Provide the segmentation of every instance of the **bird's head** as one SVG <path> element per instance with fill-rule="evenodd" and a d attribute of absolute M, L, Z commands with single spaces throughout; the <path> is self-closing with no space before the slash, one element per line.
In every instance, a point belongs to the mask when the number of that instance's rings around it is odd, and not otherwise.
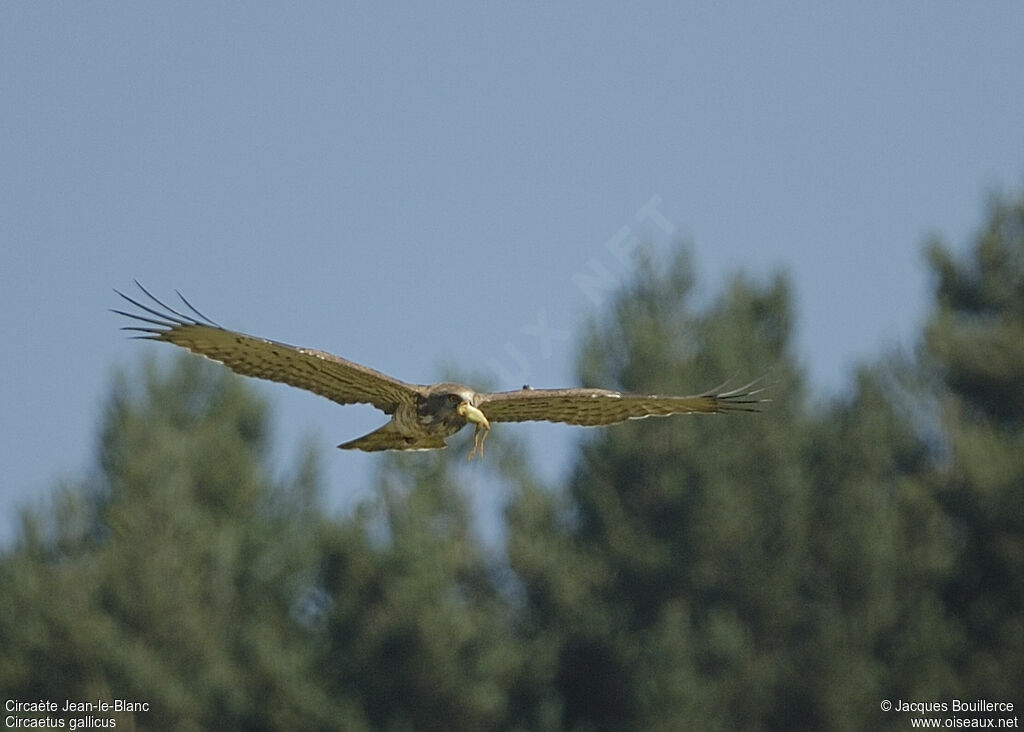
<path fill-rule="evenodd" d="M 460 430 L 467 422 L 474 424 L 474 446 L 469 455 L 469 460 L 478 455 L 483 456 L 483 442 L 490 429 L 489 421 L 482 411 L 478 408 L 479 396 L 475 391 L 462 385 L 449 383 L 444 383 L 431 386 L 419 407 L 420 420 L 426 423 L 441 424 Z"/>
<path fill-rule="evenodd" d="M 457 422 L 462 424 L 473 420 L 467 417 L 467 409 L 474 409 L 477 398 L 475 391 L 463 385 L 452 383 L 439 383 L 431 386 L 420 406 L 419 411 L 422 418 L 426 418 L 433 422 L 444 422 L 448 423 Z"/>

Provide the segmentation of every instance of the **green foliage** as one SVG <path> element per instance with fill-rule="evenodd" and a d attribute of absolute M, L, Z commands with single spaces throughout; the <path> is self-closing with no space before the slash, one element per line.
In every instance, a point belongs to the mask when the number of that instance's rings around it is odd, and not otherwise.
<path fill-rule="evenodd" d="M 355 696 L 375 729 L 500 729 L 508 713 L 508 693 L 519 653 L 508 635 L 509 621 L 492 572 L 475 537 L 466 500 L 456 487 L 450 458 L 444 454 L 387 457 L 378 480 L 378 498 L 352 522 L 341 522 L 325 535 L 321 549 L 323 586 L 334 607 L 326 619 L 320 668 L 334 694 Z"/>
<path fill-rule="evenodd" d="M 800 376 L 788 351 L 788 285 L 779 278 L 762 287 L 739 278 L 702 313 L 691 302 L 692 271 L 685 251 L 662 269 L 650 261 L 641 262 L 636 285 L 613 308 L 610 317 L 591 325 L 581 367 L 584 380 L 644 392 L 684 392 L 717 385 L 723 373 L 753 378 L 772 366 L 766 382 L 775 401 L 767 414 L 641 421 L 599 431 L 583 444 L 569 491 L 573 520 L 551 530 L 571 536 L 560 544 L 563 560 L 529 552 L 530 538 L 539 531 L 530 518 L 513 512 L 510 557 L 516 571 L 546 588 L 536 613 L 553 668 L 550 675 L 563 701 L 562 722 L 568 728 L 677 728 L 681 725 L 740 727 L 785 714 L 775 707 L 803 690 L 778 669 L 795 663 L 809 612 L 801 603 L 803 555 L 806 545 L 808 488 L 798 467 L 804 429 L 799 416 Z M 559 606 L 547 606 L 563 585 L 577 588 Z"/>
<path fill-rule="evenodd" d="M 953 523 L 960 545 L 945 590 L 946 602 L 962 628 L 963 640 L 956 655 L 964 690 L 973 694 L 1012 693 L 1024 688 L 1024 202 L 994 202 L 989 221 L 970 252 L 959 260 L 937 241 L 928 250 L 937 281 L 937 305 L 927 325 L 924 345 L 926 362 L 939 375 L 943 425 L 952 456 L 936 478 L 935 489 Z"/>
<path fill-rule="evenodd" d="M 104 417 L 98 475 L 57 495 L 54 519 L 25 515 L 21 542 L 0 564 L 0 637 L 2 641 L 0 685 L 11 698 L 124 699 L 148 702 L 152 711 L 137 720 L 145 728 L 284 728 L 322 724 L 347 712 L 306 679 L 313 659 L 311 638 L 294 618 L 297 599 L 314 578 L 317 521 L 315 466 L 311 461 L 283 484 L 270 480 L 261 457 L 266 447 L 266 408 L 237 378 L 196 358 L 182 357 L 168 374 L 147 363 L 138 393 L 119 377 Z"/>
<path fill-rule="evenodd" d="M 930 472 L 930 454 L 893 398 L 901 390 L 898 370 L 861 369 L 852 397 L 833 402 L 816 423 L 806 456 L 811 492 L 805 601 L 814 609 L 814 642 L 804 660 L 822 721 L 842 727 L 903 726 L 904 718 L 878 719 L 873 710 L 880 699 L 948 699 L 956 686 L 949 653 L 956 633 L 941 602 L 941 581 L 951 564 L 953 551 L 948 524 L 925 479 Z"/>
<path fill-rule="evenodd" d="M 511 429 L 488 442 L 486 461 L 466 466 L 468 433 L 443 453 L 383 456 L 374 497 L 349 516 L 326 516 L 319 502 L 320 478 L 313 453 L 282 480 L 267 471 L 268 409 L 241 380 L 192 356 L 116 380 L 102 424 L 95 475 L 56 490 L 50 510 L 24 514 L 19 542 L 0 557 L 0 687 L 8 699 L 120 698 L 150 702 L 151 711 L 118 721 L 148 729 L 808 729 L 906 729 L 907 713 L 878 711 L 880 700 L 1024 699 L 1024 229 L 1024 203 L 997 203 L 973 250 L 959 258 L 937 243 L 928 252 L 937 281 L 935 307 L 914 358 L 893 354 L 857 369 L 848 394 L 815 405 L 792 351 L 791 293 L 784 276 L 757 282 L 737 275 L 709 303 L 696 302 L 693 264 L 683 248 L 665 263 L 644 252 L 631 282 L 585 330 L 578 367 L 583 384 L 647 392 L 689 392 L 767 374 L 764 413 L 642 420 L 582 434 L 566 485 L 542 486 Z M 502 551 L 482 539 L 469 495 L 474 484 L 507 496 Z"/>
<path fill-rule="evenodd" d="M 926 433 L 936 431 L 931 405 L 948 398 L 928 377 L 934 367 L 906 363 L 898 357 L 859 372 L 851 394 L 815 410 L 804 408 L 802 377 L 789 350 L 791 320 L 787 282 L 780 278 L 760 286 L 739 277 L 703 312 L 693 305 L 690 261 L 684 252 L 663 268 L 642 260 L 635 282 L 604 319 L 591 324 L 580 364 L 583 381 L 639 391 L 679 391 L 763 364 L 772 364 L 772 404 L 764 415 L 641 421 L 597 432 L 583 446 L 566 497 L 526 495 L 510 512 L 510 561 L 525 582 L 536 658 L 546 659 L 538 673 L 552 685 L 545 701 L 559 712 L 559 726 L 583 729 L 667 728 L 792 729 L 904 728 L 905 718 L 878 714 L 880 699 L 1016 698 L 1019 694 L 1020 566 L 1018 562 L 1022 454 L 1015 431 L 1002 446 L 988 434 L 972 443 L 979 451 L 997 449 L 975 464 L 998 487 L 974 534 L 1004 552 L 996 566 L 981 571 L 958 540 L 968 515 L 950 501 L 944 451 Z M 973 659 L 988 659 L 983 684 L 962 672 Z M 983 629 L 963 622 L 961 605 L 973 607 L 989 638 L 972 638 Z M 1019 381 L 1023 368 L 1000 378 Z"/>

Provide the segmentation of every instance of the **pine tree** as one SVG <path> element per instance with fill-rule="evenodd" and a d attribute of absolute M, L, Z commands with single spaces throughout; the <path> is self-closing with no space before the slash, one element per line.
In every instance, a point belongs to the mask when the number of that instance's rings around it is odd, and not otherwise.
<path fill-rule="evenodd" d="M 149 703 L 149 711 L 137 714 L 134 723 L 142 728 L 289 728 L 333 725 L 346 718 L 358 725 L 359 715 L 328 698 L 310 675 L 313 641 L 301 615 L 302 603 L 315 578 L 317 472 L 312 459 L 283 484 L 270 480 L 266 466 L 267 410 L 237 376 L 187 355 L 167 372 L 148 362 L 137 390 L 130 378 L 119 378 L 105 414 L 97 476 L 58 494 L 53 517 L 25 515 L 19 545 L 0 563 L 0 645 L 0 685 L 11 697 L 55 699 L 120 699 Z"/>
<path fill-rule="evenodd" d="M 894 353 L 875 366 L 859 368 L 851 394 L 836 399 L 815 417 L 804 461 L 811 486 L 806 571 L 801 601 L 814 610 L 799 675 L 808 707 L 815 712 L 804 727 L 905 729 L 905 714 L 881 714 L 877 705 L 884 699 L 948 699 L 955 686 L 955 670 L 950 662 L 957 636 L 942 602 L 942 587 L 952 566 L 955 549 L 950 539 L 948 521 L 930 489 L 934 455 L 915 422 L 914 408 L 929 395 L 913 381 L 913 367 Z"/>
<path fill-rule="evenodd" d="M 966 697 L 1021 701 L 1024 684 L 1024 199 L 1015 202 L 995 201 L 986 224 L 965 256 L 955 257 L 946 246 L 934 241 L 928 252 L 937 281 L 936 304 L 926 328 L 923 359 L 938 377 L 944 430 L 949 454 L 935 488 L 950 518 L 960 547 L 953 575 L 946 588 L 946 603 L 962 630 L 962 649 L 956 660 L 960 673 L 958 692 Z"/>
<path fill-rule="evenodd" d="M 268 408 L 241 379 L 191 356 L 117 380 L 102 422 L 95 474 L 59 489 L 48 511 L 24 512 L 18 544 L 0 556 L 0 686 L 6 698 L 119 699 L 148 702 L 151 711 L 118 718 L 125 728 L 347 729 L 904 729 L 907 715 L 879 711 L 881 699 L 985 699 L 1021 703 L 1024 669 L 1024 203 L 998 202 L 970 252 L 958 258 L 936 242 L 928 255 L 937 280 L 935 307 L 914 360 L 893 353 L 858 369 L 848 394 L 811 406 L 792 349 L 791 295 L 785 277 L 756 282 L 737 275 L 714 300 L 697 303 L 693 266 L 684 248 L 665 262 L 641 255 L 633 279 L 586 329 L 578 364 L 582 384 L 643 392 L 687 393 L 767 372 L 765 408 L 761 414 L 656 418 L 583 432 L 571 475 L 560 489 L 539 484 L 529 468 L 529 457 L 511 434 L 489 441 L 486 463 L 465 468 L 466 434 L 445 452 L 382 457 L 375 499 L 349 516 L 324 516 L 315 455 L 278 480 L 268 468 Z M 482 479 L 508 487 L 506 562 L 480 542 L 467 490 Z"/>
<path fill-rule="evenodd" d="M 376 729 L 507 729 L 510 710 L 509 690 L 520 661 L 511 633 L 511 618 L 500 591 L 496 563 L 488 559 L 475 532 L 469 505 L 455 464 L 465 465 L 466 445 L 437 453 L 385 456 L 377 481 L 377 499 L 351 521 L 336 523 L 322 545 L 321 584 L 332 606 L 325 619 L 320 672 L 336 695 L 348 695 L 359 702 L 370 724 Z M 488 444 L 488 459 L 500 459 L 501 446 Z"/>
<path fill-rule="evenodd" d="M 942 602 L 942 589 L 955 555 L 945 515 L 929 489 L 934 453 L 900 400 L 910 400 L 908 366 L 895 358 L 859 372 L 851 394 L 815 410 L 805 404 L 801 375 L 790 349 L 791 316 L 787 283 L 781 277 L 759 286 L 739 276 L 703 310 L 693 304 L 693 271 L 684 249 L 665 267 L 642 260 L 632 283 L 615 300 L 608 316 L 592 324 L 581 357 L 582 382 L 644 392 L 679 392 L 712 385 L 723 375 L 771 368 L 769 395 L 774 399 L 761 414 L 646 420 L 594 432 L 581 446 L 576 470 L 564 495 L 523 489 L 510 509 L 510 560 L 525 586 L 524 630 L 532 669 L 532 702 L 550 726 L 574 729 L 816 729 L 903 728 L 905 717 L 882 715 L 877 705 L 883 698 L 946 698 L 954 687 L 956 634 Z"/>
<path fill-rule="evenodd" d="M 632 284 L 614 301 L 610 316 L 591 326 L 581 362 L 582 383 L 642 392 L 685 393 L 718 385 L 726 374 L 756 376 L 768 369 L 773 403 L 765 414 L 651 419 L 598 431 L 584 441 L 565 506 L 520 504 L 512 508 L 512 566 L 525 578 L 539 646 L 557 694 L 546 705 L 559 709 L 565 728 L 619 729 L 749 727 L 780 714 L 788 679 L 779 673 L 807 621 L 798 600 L 807 495 L 798 466 L 801 437 L 798 415 L 800 376 L 787 351 L 790 325 L 787 284 L 779 278 L 762 287 L 737 277 L 720 299 L 701 313 L 692 302 L 693 273 L 688 255 L 682 249 L 666 267 L 642 259 Z M 551 552 L 530 552 L 533 532 L 554 532 L 542 541 L 553 545 Z"/>

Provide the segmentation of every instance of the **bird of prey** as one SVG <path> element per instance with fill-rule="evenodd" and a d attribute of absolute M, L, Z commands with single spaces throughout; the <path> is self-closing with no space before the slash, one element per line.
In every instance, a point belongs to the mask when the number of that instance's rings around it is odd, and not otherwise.
<path fill-rule="evenodd" d="M 322 351 L 290 345 L 225 329 L 202 314 L 178 293 L 187 313 L 169 307 L 135 282 L 149 302 L 144 302 L 114 290 L 138 311 L 112 310 L 134 321 L 122 329 L 140 333 L 134 337 L 168 342 L 223 364 L 240 374 L 283 383 L 319 394 L 339 404 L 368 403 L 392 417 L 388 423 L 366 435 L 337 446 L 342 449 L 370 451 L 395 450 L 429 450 L 445 448 L 445 440 L 470 423 L 475 426 L 474 445 L 468 459 L 483 454 L 483 444 L 493 422 L 547 421 L 586 426 L 610 425 L 632 419 L 679 414 L 759 411 L 762 378 L 742 387 L 727 390 L 723 387 L 691 396 L 624 393 L 596 388 L 534 389 L 527 386 L 520 390 L 492 393 L 480 392 L 461 384 L 445 382 L 428 385 L 406 383 L 365 366 Z"/>

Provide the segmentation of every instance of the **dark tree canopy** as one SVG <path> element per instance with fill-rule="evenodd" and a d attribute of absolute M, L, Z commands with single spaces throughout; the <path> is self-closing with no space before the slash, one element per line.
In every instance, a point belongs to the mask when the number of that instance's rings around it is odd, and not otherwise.
<path fill-rule="evenodd" d="M 584 329 L 578 365 L 581 384 L 641 392 L 687 393 L 767 372 L 772 400 L 763 413 L 657 418 L 583 431 L 564 485 L 542 485 L 512 429 L 488 443 L 486 460 L 467 469 L 459 443 L 443 453 L 383 456 L 373 498 L 348 515 L 328 515 L 318 499 L 323 486 L 315 453 L 280 476 L 268 468 L 270 413 L 246 382 L 192 356 L 117 377 L 99 431 L 96 468 L 81 480 L 56 487 L 48 509 L 24 512 L 19 539 L 0 556 L 0 686 L 7 699 L 123 699 L 148 702 L 149 711 L 118 714 L 119 727 L 147 729 L 408 729 L 735 730 L 907 729 L 909 713 L 880 711 L 881 700 L 1024 702 L 1024 204 L 998 201 L 973 245 L 960 253 L 934 242 L 927 252 L 936 283 L 934 304 L 915 354 L 890 353 L 857 369 L 845 394 L 816 400 L 793 351 L 793 287 L 784 275 L 757 281 L 737 274 L 710 300 L 695 297 L 696 273 L 684 246 L 664 258 L 643 252 L 631 280 Z M 501 534 L 484 541 L 469 492 L 483 483 L 508 497 Z"/>
<path fill-rule="evenodd" d="M 995 201 L 991 208 L 989 221 L 969 251 L 958 257 L 940 243 L 932 243 L 928 253 L 937 281 L 936 306 L 925 328 L 924 360 L 938 375 L 944 432 L 951 454 L 936 477 L 935 490 L 949 517 L 958 539 L 954 566 L 946 581 L 945 600 L 964 637 L 955 654 L 962 684 L 974 694 L 990 694 L 993 688 L 1024 689 L 1024 202 Z"/>

